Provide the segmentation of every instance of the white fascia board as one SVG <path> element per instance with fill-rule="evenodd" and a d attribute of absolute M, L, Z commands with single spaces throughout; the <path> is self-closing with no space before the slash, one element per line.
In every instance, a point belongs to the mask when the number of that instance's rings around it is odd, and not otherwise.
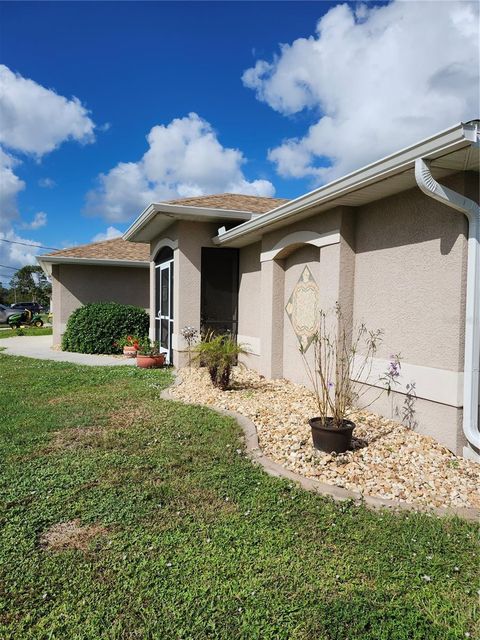
<path fill-rule="evenodd" d="M 129 241 L 138 241 L 145 242 L 145 239 L 137 240 L 138 233 L 143 230 L 157 215 L 163 215 L 173 220 L 177 219 L 198 220 L 198 222 L 221 221 L 237 221 L 242 222 L 247 221 L 257 216 L 257 214 L 241 210 L 234 210 L 191 206 L 163 203 L 153 203 L 148 206 L 124 233 L 123 239 Z"/>
<path fill-rule="evenodd" d="M 333 207 L 336 199 L 350 192 L 357 190 L 411 168 L 418 157 L 428 157 L 433 159 L 469 145 L 476 140 L 476 127 L 469 123 L 465 124 L 461 123 L 439 133 L 412 146 L 408 147 L 348 174 L 330 183 L 276 208 L 258 218 L 243 223 L 219 236 L 214 239 L 215 244 L 242 246 L 248 243 L 247 234 L 258 233 L 272 223 L 288 219 L 311 207 L 331 201 Z"/>
<path fill-rule="evenodd" d="M 51 276 L 52 270 L 52 265 L 57 264 L 91 265 L 96 266 L 109 266 L 135 268 L 149 268 L 151 262 L 147 261 L 119 260 L 86 258 L 59 256 L 37 256 L 37 261 L 48 276 Z"/>

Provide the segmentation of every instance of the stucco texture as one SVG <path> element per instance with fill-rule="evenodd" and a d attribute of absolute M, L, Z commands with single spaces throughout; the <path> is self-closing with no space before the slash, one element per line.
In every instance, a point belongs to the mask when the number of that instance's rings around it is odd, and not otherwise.
<path fill-rule="evenodd" d="M 467 250 L 466 239 L 467 225 L 463 216 L 423 195 L 417 189 L 359 208 L 356 214 L 356 247 L 354 293 L 354 323 L 366 322 L 370 328 L 382 328 L 385 332 L 385 340 L 379 351 L 379 357 L 388 357 L 390 353 L 400 353 L 406 362 L 457 371 L 463 367 L 464 301 L 464 287 Z"/>
<path fill-rule="evenodd" d="M 87 303 L 96 302 L 115 302 L 133 305 L 148 309 L 149 305 L 149 268 L 115 267 L 88 265 L 59 264 L 53 265 L 52 272 L 53 340 L 53 344 L 59 344 L 69 317 L 74 310 Z"/>

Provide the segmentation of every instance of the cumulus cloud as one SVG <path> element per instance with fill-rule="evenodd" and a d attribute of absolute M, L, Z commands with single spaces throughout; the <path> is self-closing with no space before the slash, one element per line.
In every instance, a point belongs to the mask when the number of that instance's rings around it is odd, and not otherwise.
<path fill-rule="evenodd" d="M 331 8 L 318 22 L 315 35 L 282 45 L 272 61 L 260 60 L 242 75 L 243 85 L 255 91 L 257 98 L 286 116 L 310 109 L 315 120 L 303 137 L 288 139 L 269 152 L 269 157 L 276 165 L 279 174 L 286 177 L 311 177 L 316 182 L 327 181 L 454 124 L 477 116 L 479 88 L 478 4 L 466 2 L 394 2 L 383 6 L 358 5 L 356 9 L 344 4 Z"/>
<path fill-rule="evenodd" d="M 46 226 L 47 222 L 47 214 L 44 212 L 37 212 L 34 217 L 32 221 L 22 223 L 22 228 L 25 229 L 35 230 L 40 228 Z"/>
<path fill-rule="evenodd" d="M 222 146 L 210 124 L 194 112 L 185 117 L 172 120 L 168 125 L 158 125 L 153 127 L 147 136 L 149 148 L 138 162 L 121 162 L 105 174 L 100 174 L 97 187 L 87 194 L 85 212 L 91 215 L 98 215 L 110 221 L 125 221 L 136 215 L 150 202 L 220 192 L 234 192 L 253 195 L 272 196 L 275 190 L 271 182 L 259 179 L 248 182 L 242 170 L 245 159 L 240 150 Z"/>
<path fill-rule="evenodd" d="M 0 131 L 0 143 L 14 151 L 31 154 L 39 157 L 52 151 L 66 140 L 76 140 L 82 144 L 94 141 L 94 123 L 91 119 L 87 110 L 76 97 L 68 99 L 45 87 L 12 71 L 4 65 L 0 65 L 0 120 L 2 124 Z"/>
<path fill-rule="evenodd" d="M 109 226 L 105 232 L 101 232 L 97 234 L 92 238 L 92 242 L 99 242 L 114 239 L 122 236 L 122 231 L 113 226 Z"/>
<path fill-rule="evenodd" d="M 19 192 L 25 188 L 25 183 L 13 172 L 13 168 L 20 162 L 11 155 L 7 153 L 0 147 L 0 231 L 10 227 L 13 220 L 18 217 L 17 196 Z"/>
<path fill-rule="evenodd" d="M 0 263 L 8 266 L 19 267 L 29 264 L 37 264 L 35 257 L 43 251 L 39 248 L 40 243 L 23 237 L 19 235 L 11 229 L 6 231 L 0 231 Z M 18 243 L 26 243 L 24 244 L 16 244 Z"/>
<path fill-rule="evenodd" d="M 30 79 L 25 78 L 13 72 L 4 65 L 0 66 L 0 240 L 9 240 L 0 242 L 0 261 L 4 264 L 12 266 L 35 263 L 35 256 L 40 250 L 35 248 L 36 243 L 17 234 L 14 229 L 14 225 L 24 229 L 34 230 L 46 225 L 48 215 L 40 210 L 31 222 L 22 222 L 18 208 L 17 196 L 25 187 L 25 182 L 18 177 L 14 170 L 20 163 L 19 155 L 32 156 L 37 160 L 56 149 L 65 141 L 73 140 L 82 144 L 93 142 L 95 125 L 85 107 L 74 97 L 68 99 Z M 45 178 L 39 181 L 39 185 L 46 188 L 52 188 L 56 183 L 50 178 Z M 26 246 L 15 242 L 31 243 L 35 246 Z"/>

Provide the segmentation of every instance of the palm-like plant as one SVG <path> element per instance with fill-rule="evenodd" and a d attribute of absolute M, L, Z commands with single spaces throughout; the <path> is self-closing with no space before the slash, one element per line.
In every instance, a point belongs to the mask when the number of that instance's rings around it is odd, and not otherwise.
<path fill-rule="evenodd" d="M 236 364 L 239 356 L 247 354 L 246 345 L 238 343 L 233 336 L 227 334 L 211 337 L 207 340 L 203 340 L 195 346 L 196 357 L 202 364 L 208 368 L 210 377 L 213 384 L 223 390 L 227 389 L 230 383 L 232 367 Z"/>

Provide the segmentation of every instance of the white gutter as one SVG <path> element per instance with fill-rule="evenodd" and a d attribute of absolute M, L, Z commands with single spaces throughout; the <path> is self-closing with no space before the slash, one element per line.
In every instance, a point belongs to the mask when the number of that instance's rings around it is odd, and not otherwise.
<path fill-rule="evenodd" d="M 478 422 L 479 404 L 480 332 L 480 205 L 468 198 L 448 188 L 441 185 L 433 178 L 428 162 L 419 157 L 415 162 L 415 178 L 420 189 L 428 196 L 452 208 L 466 216 L 469 224 L 466 299 L 464 375 L 463 414 L 463 430 L 468 443 L 474 448 L 480 451 L 480 434 Z M 480 456 L 477 450 L 475 457 Z"/>
<path fill-rule="evenodd" d="M 256 218 L 245 222 L 231 229 L 225 233 L 213 239 L 214 243 L 220 245 L 238 241 L 252 234 L 260 235 L 266 231 L 270 224 L 289 221 L 293 219 L 300 213 L 315 206 L 332 202 L 332 207 L 336 199 L 407 170 L 411 168 L 416 158 L 428 156 L 433 159 L 466 146 L 470 142 L 476 139 L 476 122 L 472 122 L 458 124 L 437 134 L 354 171 L 325 185 L 284 204 Z"/>
<path fill-rule="evenodd" d="M 82 265 L 105 266 L 143 268 L 149 268 L 151 262 L 147 261 L 140 261 L 124 259 L 125 260 L 117 259 L 84 258 L 68 256 L 37 256 L 37 261 L 47 276 L 51 276 L 52 265 L 57 264 L 73 264 Z"/>

